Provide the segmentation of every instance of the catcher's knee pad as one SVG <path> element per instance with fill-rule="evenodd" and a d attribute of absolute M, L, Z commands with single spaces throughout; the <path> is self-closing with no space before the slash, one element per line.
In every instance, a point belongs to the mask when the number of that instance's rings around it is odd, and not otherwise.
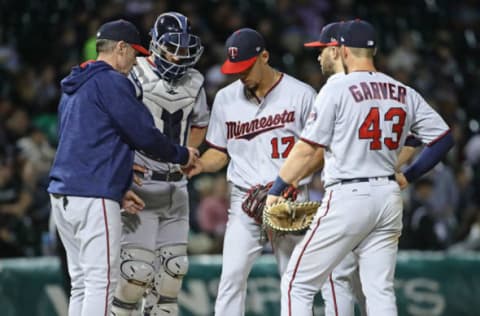
<path fill-rule="evenodd" d="M 188 258 L 186 254 L 187 245 L 177 245 L 175 246 L 167 246 L 157 250 L 157 255 L 159 256 L 160 266 L 158 272 L 155 276 L 152 288 L 146 298 L 145 309 L 146 314 L 152 316 L 174 316 L 178 315 L 178 309 L 177 298 L 182 286 L 182 280 L 188 270 Z"/>
<path fill-rule="evenodd" d="M 155 253 L 149 250 L 136 247 L 124 247 L 121 251 L 120 279 L 115 292 L 112 309 L 112 315 L 121 316 L 129 316 L 133 310 L 137 307 L 137 304 L 142 297 L 146 289 L 151 283 L 155 274 L 154 265 L 155 257 Z"/>

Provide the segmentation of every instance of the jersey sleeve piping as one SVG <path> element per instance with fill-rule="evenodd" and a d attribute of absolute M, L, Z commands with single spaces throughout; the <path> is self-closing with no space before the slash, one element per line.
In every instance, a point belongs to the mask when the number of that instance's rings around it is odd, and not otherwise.
<path fill-rule="evenodd" d="M 449 129 L 447 130 L 435 139 L 426 145 L 429 147 L 431 146 L 447 135 L 451 130 L 452 129 Z"/>
<path fill-rule="evenodd" d="M 312 141 L 301 137 L 300 140 L 302 140 L 302 141 L 314 146 L 323 147 L 321 148 L 325 148 L 328 146 L 318 143 Z"/>
<path fill-rule="evenodd" d="M 228 152 L 226 148 L 218 146 L 208 141 L 205 141 L 208 146 L 220 151 L 221 151 L 228 154 Z"/>
<path fill-rule="evenodd" d="M 208 125 L 200 126 L 202 125 L 192 125 L 191 128 L 202 129 L 204 129 L 208 127 Z"/>

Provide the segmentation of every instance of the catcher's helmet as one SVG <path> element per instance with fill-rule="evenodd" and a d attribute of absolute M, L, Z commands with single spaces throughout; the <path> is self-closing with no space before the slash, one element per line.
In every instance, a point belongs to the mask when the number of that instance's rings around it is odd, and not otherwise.
<path fill-rule="evenodd" d="M 198 36 L 191 34 L 191 26 L 186 16 L 176 12 L 168 12 L 158 16 L 151 31 L 150 51 L 152 52 L 156 66 L 160 75 L 164 80 L 171 81 L 179 78 L 183 76 L 188 68 L 196 64 L 203 52 L 203 47 Z M 166 58 L 169 53 L 176 61 L 171 61 Z"/>

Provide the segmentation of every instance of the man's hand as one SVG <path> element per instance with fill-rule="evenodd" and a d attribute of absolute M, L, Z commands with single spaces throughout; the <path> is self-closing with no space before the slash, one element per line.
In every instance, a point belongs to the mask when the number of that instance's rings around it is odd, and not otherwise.
<path fill-rule="evenodd" d="M 190 179 L 191 178 L 194 176 L 203 172 L 204 168 L 202 161 L 199 158 L 193 165 L 187 168 L 181 168 L 182 172 Z"/>
<path fill-rule="evenodd" d="M 131 190 L 130 190 L 128 191 L 127 191 L 122 200 L 122 209 L 123 209 L 127 212 L 133 214 L 135 214 L 141 211 L 145 206 L 145 204 L 143 200 Z"/>
<path fill-rule="evenodd" d="M 194 165 L 198 159 L 200 154 L 199 153 L 198 149 L 191 147 L 187 147 L 187 148 L 189 152 L 189 157 L 188 162 L 184 165 L 181 166 L 182 169 L 187 169 Z"/>
<path fill-rule="evenodd" d="M 190 178 L 200 173 L 209 172 L 214 172 L 218 171 L 227 165 L 229 160 L 228 153 L 222 150 L 216 149 L 212 147 L 203 153 L 201 158 L 197 157 L 193 164 L 189 165 L 185 165 L 181 166 L 182 172 Z"/>
<path fill-rule="evenodd" d="M 134 163 L 133 168 L 134 173 L 133 174 L 133 182 L 139 186 L 143 185 L 142 184 L 142 180 L 141 182 L 140 176 L 139 178 L 135 173 L 135 171 L 143 173 L 146 173 L 147 169 L 145 167 Z"/>
<path fill-rule="evenodd" d="M 404 190 L 409 184 L 408 180 L 406 178 L 403 173 L 396 173 L 395 176 L 396 180 L 399 185 L 401 190 Z"/>
<path fill-rule="evenodd" d="M 270 206 L 270 205 L 284 201 L 285 201 L 285 198 L 281 197 L 283 196 L 268 195 L 266 201 L 266 206 Z"/>

